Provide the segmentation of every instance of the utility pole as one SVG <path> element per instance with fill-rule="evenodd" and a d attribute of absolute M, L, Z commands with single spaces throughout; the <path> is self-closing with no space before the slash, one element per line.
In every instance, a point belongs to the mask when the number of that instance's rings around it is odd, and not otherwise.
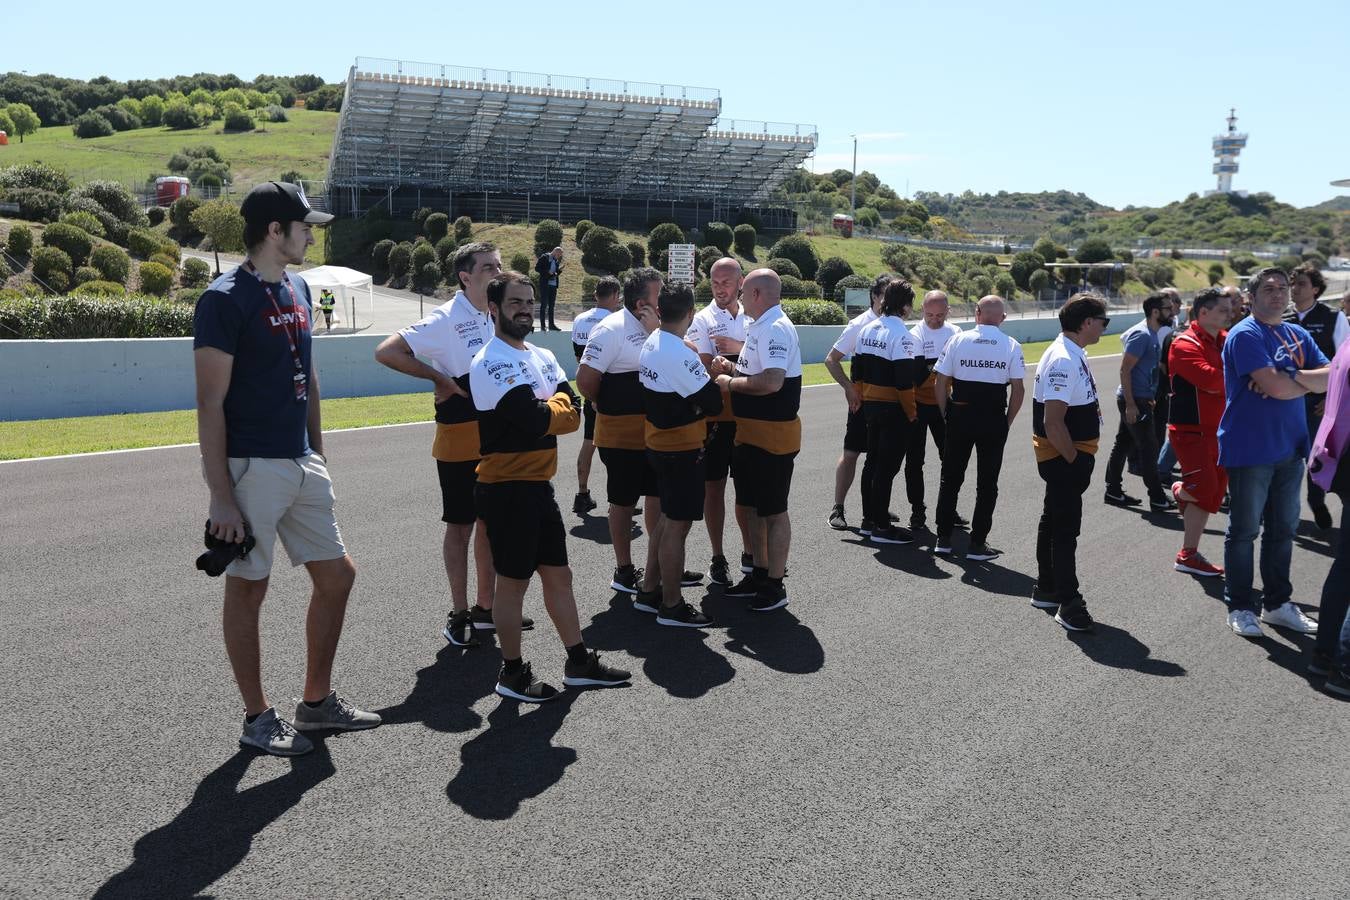
<path fill-rule="evenodd" d="M 857 154 L 857 135 L 853 134 L 853 164 L 852 171 L 853 175 L 850 186 L 850 216 L 855 215 L 856 197 Z"/>

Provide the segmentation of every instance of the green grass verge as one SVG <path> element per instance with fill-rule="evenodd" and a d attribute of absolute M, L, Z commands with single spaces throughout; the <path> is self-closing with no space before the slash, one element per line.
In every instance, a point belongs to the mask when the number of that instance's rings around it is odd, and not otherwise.
<path fill-rule="evenodd" d="M 163 412 L 23 421 L 0 422 L 0 459 L 18 459 L 190 443 L 196 442 L 195 410 Z M 322 403 L 325 430 L 430 421 L 433 406 L 429 393 L 410 393 L 362 398 L 328 399 Z M 822 363 L 803 365 L 803 385 L 829 384 L 832 380 Z M 1088 350 L 1090 356 L 1120 353 L 1120 336 L 1110 335 Z M 1025 355 L 1029 363 L 1037 361 L 1049 342 L 1024 344 Z"/>

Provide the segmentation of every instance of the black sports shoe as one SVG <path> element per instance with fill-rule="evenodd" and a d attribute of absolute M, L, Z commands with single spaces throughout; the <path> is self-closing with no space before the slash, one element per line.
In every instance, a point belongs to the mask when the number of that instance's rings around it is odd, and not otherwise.
<path fill-rule="evenodd" d="M 759 579 L 755 577 L 753 573 L 745 575 L 735 586 L 727 587 L 724 591 L 724 596 L 738 598 L 753 597 L 758 591 L 760 584 Z"/>
<path fill-rule="evenodd" d="M 967 559 L 978 561 L 987 561 L 992 560 L 1002 555 L 1001 551 L 990 546 L 984 541 L 971 543 L 965 555 Z"/>
<path fill-rule="evenodd" d="M 470 614 L 474 629 L 479 630 L 496 630 L 492 615 L 492 610 L 483 608 L 476 603 L 469 607 Z M 535 626 L 534 619 L 521 615 L 521 630 L 532 630 Z"/>
<path fill-rule="evenodd" d="M 681 587 L 691 587 L 701 585 L 704 577 L 702 573 L 690 570 L 684 570 L 682 574 L 681 583 Z"/>
<path fill-rule="evenodd" d="M 967 528 L 969 527 L 970 521 L 958 514 L 954 518 L 954 524 L 956 527 Z"/>
<path fill-rule="evenodd" d="M 759 588 L 749 606 L 752 611 L 770 611 L 787 605 L 788 597 L 785 587 L 780 583 L 775 584 L 771 581 L 765 581 Z"/>
<path fill-rule="evenodd" d="M 897 523 L 901 520 L 899 515 L 892 511 L 888 511 L 887 514 L 888 520 L 892 523 Z"/>
<path fill-rule="evenodd" d="M 911 515 L 909 522 L 910 529 L 913 531 L 925 531 L 927 530 L 925 513 L 917 512 Z"/>
<path fill-rule="evenodd" d="M 1309 655 L 1306 670 L 1308 674 L 1321 677 L 1326 677 L 1332 675 L 1336 668 L 1335 656 L 1314 648 Z"/>
<path fill-rule="evenodd" d="M 835 530 L 845 530 L 849 527 L 844 514 L 844 506 L 835 504 L 832 508 L 827 520 L 830 527 Z"/>
<path fill-rule="evenodd" d="M 750 574 L 753 570 L 753 556 L 748 553 L 742 553 L 741 556 L 740 569 L 743 574 Z"/>
<path fill-rule="evenodd" d="M 868 518 L 863 518 L 860 523 L 857 533 L 862 536 L 870 536 L 874 529 L 874 525 Z"/>
<path fill-rule="evenodd" d="M 607 666 L 600 662 L 598 651 L 591 650 L 586 653 L 586 661 L 582 664 L 574 664 L 570 659 L 565 665 L 563 682 L 568 686 L 615 686 L 630 682 L 631 674 L 627 671 Z"/>
<path fill-rule="evenodd" d="M 1165 497 L 1160 500 L 1150 499 L 1149 504 L 1151 511 L 1156 512 L 1163 512 L 1174 511 L 1178 508 L 1176 502 L 1170 498 Z"/>
<path fill-rule="evenodd" d="M 573 512 L 577 515 L 583 515 L 597 508 L 597 504 L 588 491 L 584 492 L 578 492 L 575 496 L 573 506 Z"/>
<path fill-rule="evenodd" d="M 1054 620 L 1067 630 L 1074 632 L 1090 632 L 1094 630 L 1095 623 L 1084 605 L 1080 604 L 1070 606 L 1061 604 Z"/>
<path fill-rule="evenodd" d="M 478 642 L 473 634 L 473 626 L 471 614 L 468 610 L 451 612 L 442 631 L 443 637 L 454 646 L 465 647 L 477 646 Z"/>
<path fill-rule="evenodd" d="M 732 583 L 730 575 L 729 564 L 724 556 L 714 556 L 711 561 L 708 576 L 711 583 L 724 586 L 728 586 Z"/>
<path fill-rule="evenodd" d="M 1105 492 L 1104 499 L 1105 503 L 1121 506 L 1139 506 L 1142 502 L 1140 499 L 1127 494 L 1120 488 L 1114 488 L 1108 487 Z"/>
<path fill-rule="evenodd" d="M 530 663 L 525 663 L 513 674 L 508 674 L 504 662 L 495 689 L 496 693 L 504 697 L 530 703 L 542 703 L 557 696 L 558 691 L 550 685 L 537 679 L 533 676 Z"/>
<path fill-rule="evenodd" d="M 868 538 L 873 542 L 887 544 L 907 544 L 913 542 L 913 533 L 907 529 L 890 526 L 874 529 Z"/>
<path fill-rule="evenodd" d="M 1030 602 L 1032 606 L 1040 609 L 1056 609 L 1060 606 L 1056 594 L 1052 591 L 1043 591 L 1038 587 L 1033 587 L 1032 597 Z"/>
<path fill-rule="evenodd" d="M 614 572 L 610 587 L 614 590 L 630 594 L 637 594 L 645 572 L 630 563 L 629 565 L 617 567 Z"/>
<path fill-rule="evenodd" d="M 1342 697 L 1350 697 L 1350 672 L 1345 667 L 1326 679 L 1324 687 L 1328 691 Z"/>
<path fill-rule="evenodd" d="M 1333 518 L 1331 513 L 1325 503 L 1312 506 L 1315 523 L 1318 529 L 1324 531 L 1330 529 L 1333 524 Z"/>
<path fill-rule="evenodd" d="M 657 624 L 668 626 L 699 628 L 710 626 L 711 622 L 707 616 L 687 602 L 681 602 L 674 607 L 660 606 L 657 612 Z"/>
<path fill-rule="evenodd" d="M 657 613 L 661 602 L 662 591 L 659 588 L 649 592 L 639 589 L 633 598 L 632 605 L 635 610 L 648 613 Z"/>

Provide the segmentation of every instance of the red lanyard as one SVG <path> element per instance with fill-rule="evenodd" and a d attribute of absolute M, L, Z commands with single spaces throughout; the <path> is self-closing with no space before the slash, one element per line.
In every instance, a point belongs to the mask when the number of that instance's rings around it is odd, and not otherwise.
<path fill-rule="evenodd" d="M 307 375 L 299 349 L 300 321 L 300 309 L 295 293 L 290 285 L 288 275 L 283 271 L 283 282 L 290 297 L 293 323 L 295 328 L 293 334 L 280 307 L 274 292 L 261 276 L 251 261 L 245 261 L 244 268 L 258 280 L 273 307 L 282 330 L 286 337 L 292 357 L 295 373 L 293 377 L 296 402 L 303 402 L 307 401 Z"/>

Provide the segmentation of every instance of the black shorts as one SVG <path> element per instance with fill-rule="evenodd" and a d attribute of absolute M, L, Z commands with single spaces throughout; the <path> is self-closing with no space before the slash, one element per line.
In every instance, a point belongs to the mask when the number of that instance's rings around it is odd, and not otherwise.
<path fill-rule="evenodd" d="M 860 406 L 857 412 L 850 411 L 847 416 L 843 448 L 846 452 L 865 453 L 867 448 L 867 430 L 865 417 Z"/>
<path fill-rule="evenodd" d="M 660 452 L 648 449 L 647 453 L 648 459 L 657 477 L 662 515 L 670 519 L 689 522 L 702 520 L 704 503 L 704 460 L 700 460 L 700 451 Z"/>
<path fill-rule="evenodd" d="M 583 440 L 593 441 L 596 421 L 596 409 L 593 401 L 583 401 L 582 409 L 583 425 Z"/>
<path fill-rule="evenodd" d="M 610 504 L 623 507 L 637 506 L 640 497 L 657 497 L 659 488 L 656 476 L 648 459 L 646 450 L 632 450 L 600 447 L 598 452 L 607 472 L 607 499 Z"/>
<path fill-rule="evenodd" d="M 733 467 L 736 505 L 753 508 L 762 518 L 786 512 L 796 453 L 786 454 L 774 454 L 753 445 L 741 444 L 735 447 Z"/>
<path fill-rule="evenodd" d="M 478 484 L 474 492 L 478 513 L 486 528 L 494 569 L 499 576 L 527 581 L 540 566 L 566 566 L 568 561 L 563 520 L 550 482 L 518 481 L 492 484 Z"/>
<path fill-rule="evenodd" d="M 704 480 L 710 482 L 724 481 L 728 476 L 732 462 L 736 425 L 734 421 L 708 422 L 709 438 L 705 446 L 704 457 Z"/>
<path fill-rule="evenodd" d="M 443 507 L 442 521 L 448 524 L 468 525 L 473 523 L 476 517 L 474 488 L 477 482 L 476 471 L 478 460 L 459 462 L 449 462 L 437 460 L 436 464 L 441 491 Z"/>

